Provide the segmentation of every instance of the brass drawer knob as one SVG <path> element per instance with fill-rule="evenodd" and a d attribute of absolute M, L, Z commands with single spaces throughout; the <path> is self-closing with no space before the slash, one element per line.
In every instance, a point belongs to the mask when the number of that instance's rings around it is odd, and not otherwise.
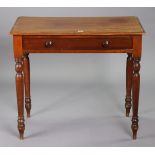
<path fill-rule="evenodd" d="M 110 41 L 106 40 L 102 42 L 102 46 L 105 48 L 107 48 L 109 46 L 109 42 Z"/>
<path fill-rule="evenodd" d="M 45 47 L 49 48 L 53 46 L 54 42 L 52 41 L 46 41 L 45 43 Z"/>

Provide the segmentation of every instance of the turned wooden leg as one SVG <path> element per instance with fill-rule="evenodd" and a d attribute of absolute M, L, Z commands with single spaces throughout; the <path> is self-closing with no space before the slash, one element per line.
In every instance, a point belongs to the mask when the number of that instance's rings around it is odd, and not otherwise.
<path fill-rule="evenodd" d="M 25 90 L 25 106 L 27 113 L 27 117 L 30 117 L 31 104 L 30 89 L 30 67 L 29 58 L 27 53 L 25 53 L 24 56 L 24 61 L 23 59 L 24 65 L 24 76 Z"/>
<path fill-rule="evenodd" d="M 22 57 L 21 59 L 17 59 L 15 60 L 16 62 L 15 66 L 16 74 L 16 90 L 17 98 L 18 114 L 18 128 L 20 136 L 20 139 L 23 139 L 24 137 L 25 124 L 24 123 L 24 87 L 23 72 L 23 66 Z"/>
<path fill-rule="evenodd" d="M 126 94 L 125 101 L 126 115 L 128 118 L 132 104 L 131 102 L 132 102 L 131 92 L 132 86 L 132 81 L 133 67 L 133 61 L 132 54 L 128 54 L 126 65 Z"/>
<path fill-rule="evenodd" d="M 140 73 L 139 75 L 140 67 L 140 58 L 134 58 L 133 65 L 133 82 L 132 91 L 133 107 L 132 105 L 133 109 L 132 124 L 131 126 L 133 134 L 133 139 L 136 139 L 137 135 L 138 125 L 138 111 L 139 97 L 140 81 Z"/>

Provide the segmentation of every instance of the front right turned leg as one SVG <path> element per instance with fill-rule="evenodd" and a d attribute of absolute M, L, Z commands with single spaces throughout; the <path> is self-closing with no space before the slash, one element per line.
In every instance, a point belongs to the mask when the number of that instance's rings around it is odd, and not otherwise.
<path fill-rule="evenodd" d="M 16 64 L 15 63 L 16 77 L 16 89 L 17 99 L 18 115 L 18 127 L 20 139 L 24 139 L 24 132 L 25 128 L 24 119 L 24 87 L 23 72 L 23 59 L 21 58 L 19 58 L 15 60 Z"/>
<path fill-rule="evenodd" d="M 132 90 L 133 88 L 132 92 L 133 96 L 132 94 L 133 98 L 133 104 L 132 108 L 133 108 L 132 125 L 131 126 L 133 134 L 133 139 L 136 139 L 137 135 L 137 131 L 139 126 L 138 125 L 138 112 L 139 98 L 140 82 L 140 72 L 139 74 L 140 68 L 140 58 L 134 58 L 133 71 L 134 69 L 133 76 L 133 81 Z"/>

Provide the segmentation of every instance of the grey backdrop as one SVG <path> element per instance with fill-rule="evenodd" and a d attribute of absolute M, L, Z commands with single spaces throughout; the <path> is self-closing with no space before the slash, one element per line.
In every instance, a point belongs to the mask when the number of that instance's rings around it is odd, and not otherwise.
<path fill-rule="evenodd" d="M 0 97 L 0 146 L 155 146 L 155 106 L 154 101 L 155 91 L 155 82 L 154 84 L 155 74 L 154 64 L 155 52 L 154 44 L 155 38 L 155 8 L 0 8 Z M 118 54 L 41 54 L 30 55 L 31 67 L 31 85 L 32 107 L 32 115 L 29 121 L 26 117 L 25 141 L 18 140 L 16 99 L 14 77 L 15 73 L 14 68 L 14 63 L 12 47 L 12 37 L 8 34 L 11 28 L 18 16 L 138 16 L 146 32 L 143 38 L 143 51 L 141 63 L 141 85 L 139 113 L 140 119 L 138 137 L 136 141 L 131 140 L 131 118 L 126 118 L 124 113 L 125 79 L 126 55 Z"/>

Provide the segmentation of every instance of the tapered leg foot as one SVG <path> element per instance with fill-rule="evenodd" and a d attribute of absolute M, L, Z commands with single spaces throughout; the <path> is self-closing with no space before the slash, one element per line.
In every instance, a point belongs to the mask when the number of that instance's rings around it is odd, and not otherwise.
<path fill-rule="evenodd" d="M 24 139 L 24 132 L 25 128 L 24 117 L 19 117 L 18 119 L 18 123 L 19 137 L 20 139 Z"/>
<path fill-rule="evenodd" d="M 136 140 L 137 138 L 137 131 L 133 132 L 133 140 Z"/>
<path fill-rule="evenodd" d="M 19 136 L 20 140 L 24 140 L 24 135 L 20 133 L 20 138 Z"/>
<path fill-rule="evenodd" d="M 137 138 L 138 124 L 138 117 L 133 117 L 132 120 L 132 125 L 131 126 L 133 134 L 133 139 L 135 140 Z"/>
<path fill-rule="evenodd" d="M 30 117 L 31 105 L 31 98 L 29 97 L 25 97 L 25 106 L 27 114 L 28 119 Z"/>
<path fill-rule="evenodd" d="M 27 112 L 27 118 L 30 118 L 30 112 Z"/>
<path fill-rule="evenodd" d="M 131 96 L 126 96 L 125 103 L 126 112 L 126 116 L 129 117 L 130 112 L 132 104 L 131 105 L 132 98 L 131 100 Z"/>

